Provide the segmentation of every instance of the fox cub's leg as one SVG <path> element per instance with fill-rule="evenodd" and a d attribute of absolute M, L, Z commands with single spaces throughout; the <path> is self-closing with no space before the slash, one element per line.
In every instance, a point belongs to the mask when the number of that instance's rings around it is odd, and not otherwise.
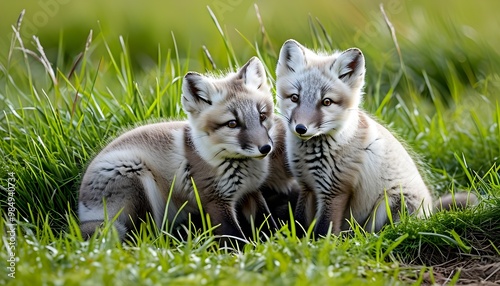
<path fill-rule="evenodd" d="M 234 203 L 230 200 L 226 200 L 222 198 L 218 197 L 211 200 L 207 202 L 203 206 L 207 214 L 209 214 L 212 226 L 217 226 L 214 230 L 214 235 L 224 236 L 220 238 L 222 242 L 229 242 L 230 245 L 231 238 L 235 238 L 246 239 L 238 221 Z"/>
<path fill-rule="evenodd" d="M 165 200 L 161 194 L 152 172 L 147 167 L 145 163 L 138 159 L 134 161 L 111 162 L 104 160 L 91 165 L 87 171 L 81 184 L 78 213 L 81 225 L 82 236 L 88 239 L 105 220 L 110 220 L 118 215 L 115 224 L 121 239 L 125 238 L 126 233 L 135 227 L 140 225 L 140 222 L 146 219 L 148 213 L 151 213 L 156 223 L 161 225 L 165 206 Z"/>
<path fill-rule="evenodd" d="M 281 192 L 277 191 L 271 187 L 262 187 L 261 192 L 276 223 L 279 225 L 286 223 L 292 223 L 290 215 L 290 209 L 295 213 L 298 198 L 301 191 L 298 184 L 293 184 L 288 190 L 288 192 Z M 292 218 L 295 220 L 295 217 Z"/>
<path fill-rule="evenodd" d="M 255 192 L 250 194 L 240 203 L 236 203 L 231 200 L 224 199 L 219 197 L 205 202 L 203 207 L 210 217 L 212 226 L 218 226 L 214 230 L 214 234 L 221 236 L 221 241 L 231 244 L 233 238 L 246 240 L 251 237 L 250 220 L 255 218 L 255 222 L 257 227 L 264 223 L 266 218 L 273 230 L 277 228 L 276 224 L 270 215 L 270 212 L 264 199 L 260 192 Z M 241 206 L 244 208 L 237 210 L 237 206 Z M 240 244 L 243 240 L 239 240 L 235 243 Z M 251 211 L 251 213 L 247 213 L 247 211 Z"/>
<path fill-rule="evenodd" d="M 316 216 L 318 219 L 314 231 L 315 235 L 326 235 L 331 226 L 331 233 L 335 234 L 339 234 L 344 220 L 346 211 L 348 208 L 350 200 L 350 193 L 339 193 L 341 194 L 336 194 L 322 200 L 322 206 L 318 208 L 318 212 Z"/>
<path fill-rule="evenodd" d="M 242 229 L 244 233 L 247 238 L 252 238 L 253 234 L 252 223 L 252 220 L 254 228 L 260 229 L 265 233 L 269 234 L 273 232 L 278 228 L 276 222 L 273 217 L 266 201 L 261 191 L 257 192 L 253 192 L 249 194 L 238 204 L 239 206 L 237 210 L 238 220 Z"/>
<path fill-rule="evenodd" d="M 302 229 L 304 235 L 307 231 L 313 220 L 316 214 L 317 206 L 316 197 L 314 192 L 310 190 L 303 189 L 299 194 L 296 205 L 294 216 L 296 224 L 298 224 L 298 229 Z"/>

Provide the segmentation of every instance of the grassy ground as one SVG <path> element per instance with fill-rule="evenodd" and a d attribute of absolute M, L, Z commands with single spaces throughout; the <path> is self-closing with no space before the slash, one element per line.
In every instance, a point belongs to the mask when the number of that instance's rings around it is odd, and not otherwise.
<path fill-rule="evenodd" d="M 208 32 L 199 34 L 208 42 L 198 43 L 193 30 L 168 34 L 169 42 L 158 45 L 153 32 L 144 35 L 143 41 L 134 40 L 135 30 L 120 38 L 108 35 L 106 23 L 89 33 L 52 32 L 51 37 L 43 37 L 45 29 L 39 28 L 41 43 L 29 38 L 25 29 L 0 41 L 0 153 L 3 159 L 0 168 L 2 213 L 1 228 L 0 282 L 19 284 L 143 284 L 180 283 L 189 285 L 251 283 L 280 285 L 333 283 L 346 284 L 372 283 L 376 285 L 438 283 L 464 283 L 472 281 L 500 281 L 500 165 L 500 55 L 496 49 L 500 41 L 488 27 L 499 27 L 494 13 L 497 3 L 454 5 L 388 1 L 384 9 L 394 26 L 397 39 L 393 38 L 377 6 L 367 1 L 364 6 L 343 3 L 334 9 L 326 4 L 315 6 L 309 19 L 299 6 L 291 6 L 288 12 L 303 18 L 294 19 L 264 3 L 259 3 L 261 23 L 251 4 L 244 1 L 226 12 L 215 1 L 209 3 L 220 24 L 204 8 L 195 27 Z M 470 210 L 438 213 L 426 220 L 407 218 L 377 234 L 366 234 L 357 229 L 347 237 L 329 237 L 315 241 L 297 238 L 287 226 L 267 241 L 257 241 L 236 252 L 219 247 L 207 233 L 195 233 L 184 242 L 147 228 L 133 243 L 120 244 L 111 229 L 92 241 L 82 242 L 74 216 L 79 178 L 84 167 L 94 152 L 121 130 L 145 122 L 183 116 L 180 107 L 180 79 L 189 69 L 200 72 L 233 69 L 255 54 L 265 63 L 270 78 L 274 80 L 274 68 L 281 43 L 288 38 L 295 38 L 307 46 L 329 50 L 359 46 L 367 59 L 367 82 L 363 106 L 398 133 L 425 162 L 428 176 L 436 196 L 459 189 L 469 190 L 482 198 L 480 205 Z M 246 10 L 245 26 L 235 12 Z M 27 14 L 25 21 L 33 21 L 33 14 Z M 325 13 L 333 9 L 335 18 Z M 13 250 L 15 259 L 11 259 L 9 249 Z"/>

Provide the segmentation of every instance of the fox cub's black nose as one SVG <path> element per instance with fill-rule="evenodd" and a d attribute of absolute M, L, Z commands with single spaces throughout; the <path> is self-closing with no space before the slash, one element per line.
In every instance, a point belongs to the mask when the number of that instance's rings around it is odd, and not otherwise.
<path fill-rule="evenodd" d="M 260 147 L 259 148 L 260 153 L 263 154 L 268 154 L 271 150 L 272 149 L 270 145 L 268 144 L 266 144 Z"/>
<path fill-rule="evenodd" d="M 302 124 L 297 124 L 295 128 L 295 130 L 298 134 L 302 135 L 306 133 L 307 131 L 307 127 Z"/>

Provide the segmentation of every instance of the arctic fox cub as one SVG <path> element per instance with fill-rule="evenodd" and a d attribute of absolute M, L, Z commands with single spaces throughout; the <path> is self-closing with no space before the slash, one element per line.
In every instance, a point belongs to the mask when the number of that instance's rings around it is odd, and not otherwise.
<path fill-rule="evenodd" d="M 210 215 L 212 225 L 221 225 L 213 231 L 218 235 L 229 235 L 247 239 L 237 218 L 240 210 L 248 220 L 251 215 L 254 219 L 261 218 L 264 222 L 270 211 L 259 189 L 269 174 L 269 155 L 273 150 L 274 123 L 273 110 L 273 100 L 262 63 L 254 56 L 236 73 L 230 74 L 223 78 L 213 78 L 192 72 L 185 74 L 182 90 L 182 106 L 188 117 L 188 121 L 169 122 L 146 125 L 127 132 L 112 141 L 92 160 L 82 179 L 79 196 L 79 216 L 83 235 L 89 237 L 105 219 L 105 212 L 110 219 L 120 213 L 115 224 L 122 238 L 150 214 L 160 228 L 165 217 L 169 223 L 176 225 L 184 223 L 188 220 L 188 214 L 200 215 L 192 183 L 192 178 L 199 194 L 204 211 Z M 276 227 L 273 219 L 269 218 L 270 226 Z M 172 193 L 167 205 L 170 189 Z"/>
<path fill-rule="evenodd" d="M 302 188 L 297 204 L 295 218 L 307 228 L 313 219 L 317 219 L 314 231 L 318 234 L 326 234 L 331 224 L 332 232 L 337 234 L 341 231 L 349 228 L 348 220 L 351 216 L 369 231 L 378 231 L 387 223 L 389 212 L 396 221 L 399 212 L 404 211 L 420 216 L 430 213 L 433 208 L 431 194 L 420 174 L 417 165 L 401 143 L 385 128 L 374 120 L 358 107 L 361 100 L 365 74 L 365 63 L 363 55 L 359 49 L 354 48 L 328 55 L 317 54 L 292 40 L 287 40 L 281 49 L 277 69 L 277 89 L 279 109 L 288 126 L 287 143 L 287 152 L 292 171 Z"/>

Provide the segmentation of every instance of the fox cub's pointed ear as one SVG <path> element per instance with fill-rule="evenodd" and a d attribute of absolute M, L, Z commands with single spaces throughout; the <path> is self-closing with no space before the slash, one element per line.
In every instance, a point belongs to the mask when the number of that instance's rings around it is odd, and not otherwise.
<path fill-rule="evenodd" d="M 182 92 L 182 105 L 185 111 L 190 113 L 200 110 L 208 105 L 212 105 L 211 95 L 215 92 L 215 89 L 211 82 L 205 77 L 195 72 L 188 72 L 185 76 L 183 81 Z"/>
<path fill-rule="evenodd" d="M 262 87 L 267 86 L 267 79 L 264 67 L 261 61 L 256 57 L 252 57 L 238 72 L 238 77 L 242 79 L 247 86 L 257 89 L 259 89 Z"/>
<path fill-rule="evenodd" d="M 288 73 L 297 71 L 306 65 L 306 61 L 305 54 L 306 51 L 304 47 L 294 40 L 287 40 L 283 45 L 280 51 L 279 59 L 277 69 L 277 77 L 282 76 Z"/>
<path fill-rule="evenodd" d="M 331 69 L 338 77 L 338 78 L 344 82 L 352 88 L 360 88 L 364 85 L 365 63 L 364 57 L 360 49 L 355 48 L 351 48 L 341 53 L 332 65 Z"/>

